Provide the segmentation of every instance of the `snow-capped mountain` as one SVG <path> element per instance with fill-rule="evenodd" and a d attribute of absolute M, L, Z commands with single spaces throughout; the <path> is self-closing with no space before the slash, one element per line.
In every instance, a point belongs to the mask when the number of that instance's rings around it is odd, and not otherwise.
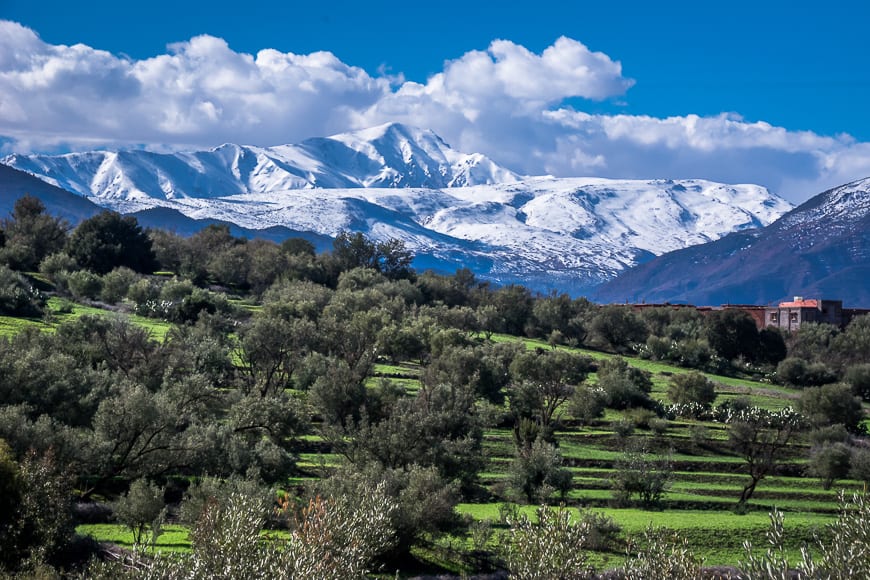
<path fill-rule="evenodd" d="M 596 298 L 605 301 L 689 302 L 697 304 L 744 303 L 766 304 L 796 295 L 844 300 L 847 306 L 870 307 L 870 205 L 870 177 L 826 191 L 814 197 L 765 228 L 730 235 L 711 243 L 692 247 L 664 255 L 626 272 L 596 291 Z"/>
<path fill-rule="evenodd" d="M 164 154 L 141 150 L 103 151 L 55 156 L 32 156 L 12 155 L 2 160 L 4 164 L 29 172 L 52 184 L 87 197 L 134 201 L 150 199 L 213 198 L 245 193 L 256 193 L 311 188 L 334 188 L 403 187 L 436 188 L 518 181 L 519 177 L 480 154 L 457 153 L 432 132 L 396 124 L 387 124 L 375 128 L 323 138 L 308 139 L 299 144 L 265 148 L 225 144 L 210 150 Z"/>
<path fill-rule="evenodd" d="M 435 266 L 450 270 L 467 265 L 484 279 L 524 283 L 536 289 L 557 288 L 580 293 L 657 254 L 717 239 L 728 233 L 767 225 L 792 207 L 788 203 L 756 185 L 726 185 L 700 180 L 635 181 L 586 178 L 521 177 L 480 154 L 463 154 L 452 149 L 433 132 L 390 123 L 371 129 L 269 148 L 224 145 L 208 151 L 167 154 L 136 151 L 78 153 L 59 156 L 8 156 L 2 162 L 83 196 L 100 205 L 126 213 L 162 207 L 174 209 L 191 218 L 224 220 L 252 230 L 278 226 L 332 236 L 343 230 L 361 231 L 377 239 L 398 237 L 417 253 L 419 267 Z"/>

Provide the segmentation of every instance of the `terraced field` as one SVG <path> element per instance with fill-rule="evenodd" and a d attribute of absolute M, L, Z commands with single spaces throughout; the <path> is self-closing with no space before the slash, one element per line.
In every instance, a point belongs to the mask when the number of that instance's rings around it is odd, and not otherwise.
<path fill-rule="evenodd" d="M 763 544 L 769 511 L 775 508 L 785 513 L 791 551 L 796 554 L 802 543 L 808 542 L 831 521 L 836 510 L 838 490 L 858 490 L 863 488 L 859 481 L 838 481 L 832 490 L 823 490 L 820 482 L 805 475 L 806 443 L 798 441 L 791 446 L 777 473 L 761 481 L 749 506 L 749 513 L 737 516 L 733 510 L 745 481 L 744 460 L 727 450 L 727 431 L 722 423 L 685 420 L 670 420 L 664 430 L 637 429 L 626 438 L 615 435 L 612 424 L 625 418 L 623 414 L 609 409 L 603 419 L 585 427 L 578 424 L 565 410 L 561 410 L 561 427 L 555 435 L 564 464 L 573 474 L 571 489 L 560 500 L 571 509 L 596 511 L 612 519 L 621 530 L 616 541 L 595 557 L 604 565 L 617 565 L 623 557 L 627 538 L 655 525 L 676 529 L 689 538 L 695 553 L 704 557 L 709 565 L 734 564 L 743 557 L 743 541 Z M 611 482 L 615 473 L 614 464 L 623 455 L 628 439 L 668 458 L 673 475 L 669 486 L 655 510 L 614 507 Z M 492 427 L 485 432 L 484 445 L 487 463 L 479 482 L 492 493 L 493 501 L 462 504 L 457 509 L 462 515 L 499 529 L 503 502 L 497 499 L 515 454 L 512 430 Z M 740 396 L 748 399 L 753 405 L 773 411 L 791 405 L 799 393 L 781 387 L 743 379 L 708 375 L 716 384 L 717 404 Z M 287 482 L 289 486 L 300 486 L 327 473 L 343 461 L 318 435 L 309 435 L 299 440 L 298 475 Z M 30 326 L 51 332 L 59 323 L 84 315 L 113 315 L 97 308 L 63 302 L 53 297 L 48 304 L 49 315 L 41 319 L 0 318 L 0 336 L 10 336 Z M 368 386 L 388 379 L 413 397 L 420 388 L 421 366 L 413 363 L 378 364 Z M 667 378 L 686 369 L 630 357 L 628 363 L 651 373 L 654 398 L 667 404 Z M 125 546 L 133 541 L 128 532 L 116 525 L 81 526 L 78 531 Z M 184 529 L 173 525 L 159 541 L 158 548 L 170 550 L 188 550 L 189 542 Z M 163 339 L 171 325 L 131 315 L 132 322 L 147 328 L 158 341 Z M 611 355 L 589 350 L 571 349 L 601 361 Z M 551 348 L 542 341 L 521 339 L 528 349 Z M 518 341 L 516 337 L 497 335 L 492 338 L 498 341 Z M 449 542 L 469 543 L 470 538 L 448 538 Z M 586 381 L 592 385 L 598 379 L 593 372 Z M 523 506 L 519 508 L 533 514 L 534 506 Z"/>

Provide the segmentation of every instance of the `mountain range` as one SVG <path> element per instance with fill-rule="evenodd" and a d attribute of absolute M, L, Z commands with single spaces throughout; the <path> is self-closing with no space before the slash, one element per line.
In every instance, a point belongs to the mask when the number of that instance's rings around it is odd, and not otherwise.
<path fill-rule="evenodd" d="M 593 291 L 593 298 L 607 302 L 678 302 L 700 304 L 742 303 L 765 304 L 796 295 L 844 300 L 847 306 L 870 307 L 870 177 L 837 187 L 817 195 L 765 228 L 734 233 L 712 242 L 671 252 L 632 269 Z"/>
<path fill-rule="evenodd" d="M 713 241 L 733 232 L 750 231 L 770 223 L 792 208 L 789 203 L 757 185 L 729 185 L 700 180 L 622 180 L 518 175 L 483 155 L 459 153 L 430 131 L 393 123 L 361 131 L 307 140 L 297 144 L 265 148 L 226 144 L 207 151 L 160 153 L 141 150 L 76 153 L 56 156 L 11 154 L 1 162 L 106 208 L 137 215 L 146 226 L 153 220 L 163 227 L 186 233 L 196 225 L 214 222 L 229 223 L 249 235 L 275 238 L 302 234 L 322 246 L 342 230 L 361 231 L 374 239 L 399 238 L 416 254 L 416 267 L 449 271 L 468 266 L 482 279 L 501 283 L 518 282 L 537 290 L 556 289 L 582 295 L 632 267 L 667 252 Z"/>

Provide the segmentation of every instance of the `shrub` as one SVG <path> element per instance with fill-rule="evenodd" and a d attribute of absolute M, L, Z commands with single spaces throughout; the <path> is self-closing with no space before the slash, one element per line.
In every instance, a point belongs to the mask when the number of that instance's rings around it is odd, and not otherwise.
<path fill-rule="evenodd" d="M 35 316 L 41 314 L 45 301 L 44 296 L 23 277 L 5 266 L 0 266 L 0 314 L 5 314 L 19 316 Z"/>
<path fill-rule="evenodd" d="M 557 490 L 563 495 L 570 489 L 572 477 L 570 470 L 561 468 L 562 459 L 557 449 L 539 436 L 531 445 L 522 445 L 517 449 L 516 456 L 510 467 L 509 481 L 512 489 L 530 503 L 545 501 Z"/>
<path fill-rule="evenodd" d="M 139 275 L 129 268 L 121 267 L 113 270 L 102 277 L 102 289 L 100 295 L 101 300 L 110 304 L 114 304 L 122 300 L 127 294 L 131 285 L 139 279 Z"/>
<path fill-rule="evenodd" d="M 848 383 L 852 388 L 854 393 L 866 400 L 870 400 L 870 364 L 865 363 L 851 366 L 847 368 L 844 377 L 844 382 Z"/>
<path fill-rule="evenodd" d="M 691 580 L 702 578 L 701 568 L 704 560 L 693 555 L 687 539 L 681 537 L 675 532 L 668 530 L 649 527 L 644 533 L 640 542 L 641 548 L 634 557 L 627 559 L 623 567 L 621 580 L 636 580 L 669 579 Z M 633 545 L 628 549 L 631 553 Z"/>
<path fill-rule="evenodd" d="M 834 480 L 846 477 L 850 469 L 851 452 L 849 447 L 840 441 L 816 446 L 811 449 L 810 453 L 808 469 L 809 474 L 820 479 L 825 490 L 831 489 Z"/>
<path fill-rule="evenodd" d="M 603 362 L 598 369 L 598 386 L 606 393 L 609 407 L 616 409 L 623 409 L 631 407 L 649 407 L 652 403 L 648 395 L 652 386 L 648 373 L 631 366 L 621 357 L 616 357 Z"/>
<path fill-rule="evenodd" d="M 589 425 L 595 420 L 604 416 L 607 400 L 607 396 L 603 389 L 595 387 L 588 387 L 584 386 L 576 389 L 569 400 L 568 405 L 569 411 L 574 418 L 582 425 Z"/>
<path fill-rule="evenodd" d="M 870 485 L 870 449 L 866 448 L 853 448 L 851 452 L 849 477 L 856 480 L 863 481 L 866 485 Z"/>
<path fill-rule="evenodd" d="M 706 378 L 703 374 L 696 372 L 691 372 L 672 376 L 669 381 L 669 385 L 667 393 L 670 400 L 677 404 L 688 404 L 695 403 L 707 407 L 711 406 L 716 397 L 716 393 L 713 383 Z"/>
<path fill-rule="evenodd" d="M 634 424 L 635 427 L 641 429 L 649 429 L 651 421 L 657 418 L 656 414 L 652 411 L 647 409 L 630 409 L 625 412 L 625 419 Z"/>
<path fill-rule="evenodd" d="M 163 498 L 164 492 L 155 485 L 148 482 L 144 479 L 137 479 L 132 482 L 127 493 L 118 500 L 113 507 L 116 519 L 132 531 L 134 543 L 138 545 L 154 544 L 161 531 L 162 524 L 166 517 L 166 509 Z"/>
<path fill-rule="evenodd" d="M 617 504 L 622 506 L 629 505 L 635 496 L 643 507 L 651 507 L 657 505 L 669 485 L 672 475 L 671 461 L 666 457 L 649 455 L 643 447 L 629 447 L 615 464 L 615 473 L 611 477 L 611 484 L 614 494 L 614 499 Z"/>
<path fill-rule="evenodd" d="M 862 431 L 861 423 L 864 417 L 860 398 L 854 397 L 850 386 L 842 383 L 809 388 L 803 391 L 797 405 L 798 411 L 807 417 L 814 426 L 818 427 L 835 424 L 843 424 L 847 430 L 853 433 L 858 433 Z"/>
<path fill-rule="evenodd" d="M 535 580 L 547 578 L 565 578 L 580 579 L 592 577 L 592 569 L 587 563 L 588 557 L 587 552 L 590 536 L 590 523 L 586 521 L 574 521 L 569 511 L 563 508 L 557 509 L 542 507 L 537 510 L 537 522 L 532 522 L 525 514 L 508 521 L 510 528 L 502 540 L 504 560 L 512 578 L 520 580 Z"/>
<path fill-rule="evenodd" d="M 100 276 L 86 270 L 78 270 L 70 273 L 67 277 L 67 284 L 71 293 L 77 298 L 84 298 L 95 299 L 99 297 L 102 287 L 102 282 Z"/>

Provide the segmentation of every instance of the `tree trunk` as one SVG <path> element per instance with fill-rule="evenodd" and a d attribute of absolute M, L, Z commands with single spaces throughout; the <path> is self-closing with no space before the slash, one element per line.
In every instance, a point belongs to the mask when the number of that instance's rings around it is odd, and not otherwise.
<path fill-rule="evenodd" d="M 759 480 L 758 478 L 752 477 L 749 483 L 745 485 L 741 493 L 740 498 L 738 502 L 738 506 L 744 506 L 751 498 L 753 494 Z"/>

